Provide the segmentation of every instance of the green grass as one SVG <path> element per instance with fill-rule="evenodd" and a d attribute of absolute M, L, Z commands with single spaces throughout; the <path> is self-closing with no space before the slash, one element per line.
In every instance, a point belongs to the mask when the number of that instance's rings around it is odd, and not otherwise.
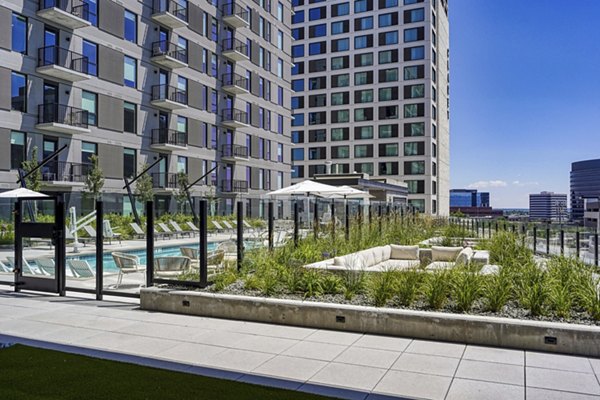
<path fill-rule="evenodd" d="M 63 400 L 67 399 L 126 399 L 130 400 L 141 399 L 239 399 L 326 399 L 320 396 L 200 376 L 105 360 L 18 345 L 4 349 L 0 349 L 0 399 L 20 400 L 57 399 Z"/>

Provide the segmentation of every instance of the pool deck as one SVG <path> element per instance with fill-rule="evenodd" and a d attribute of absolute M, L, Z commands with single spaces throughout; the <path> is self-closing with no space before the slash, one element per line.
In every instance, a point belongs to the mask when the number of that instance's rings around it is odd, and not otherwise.
<path fill-rule="evenodd" d="M 0 343 L 19 343 L 191 373 L 333 396 L 348 399 L 564 399 L 600 399 L 600 359 L 560 355 L 362 334 L 141 311 L 136 300 L 116 299 L 98 302 L 85 295 L 64 297 L 41 294 L 12 293 L 8 287 L 0 286 Z"/>

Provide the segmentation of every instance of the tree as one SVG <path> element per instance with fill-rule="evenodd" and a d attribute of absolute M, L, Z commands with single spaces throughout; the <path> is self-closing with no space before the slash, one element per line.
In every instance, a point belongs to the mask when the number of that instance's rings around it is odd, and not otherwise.
<path fill-rule="evenodd" d="M 90 158 L 92 166 L 88 170 L 85 177 L 85 186 L 84 191 L 90 195 L 94 200 L 99 200 L 103 186 L 105 181 L 102 169 L 99 167 L 97 155 L 92 155 Z"/>
<path fill-rule="evenodd" d="M 185 208 L 185 204 L 187 200 L 187 194 L 186 190 L 185 190 L 189 183 L 188 176 L 185 172 L 179 172 L 177 176 L 177 190 L 174 194 L 175 199 L 177 203 L 179 211 L 184 213 Z"/>
<path fill-rule="evenodd" d="M 135 192 L 134 190 L 135 195 L 139 197 L 139 200 L 143 202 L 144 204 L 148 201 L 152 201 L 154 197 L 153 184 L 152 177 L 148 173 L 144 173 L 144 174 L 140 176 L 136 182 Z M 145 163 L 142 167 L 142 170 L 144 170 L 149 166 Z"/>
<path fill-rule="evenodd" d="M 26 181 L 27 188 L 34 191 L 40 191 L 41 187 L 42 176 L 41 169 L 39 169 L 27 178 Z M 32 149 L 31 159 L 27 160 L 22 163 L 22 169 L 24 170 L 25 174 L 31 171 L 38 166 L 38 149 L 36 145 Z"/>

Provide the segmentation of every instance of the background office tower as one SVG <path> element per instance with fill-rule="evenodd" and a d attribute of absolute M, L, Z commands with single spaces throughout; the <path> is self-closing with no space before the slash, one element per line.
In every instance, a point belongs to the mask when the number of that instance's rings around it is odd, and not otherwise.
<path fill-rule="evenodd" d="M 0 186 L 5 189 L 15 187 L 16 171 L 36 147 L 40 159 L 67 144 L 67 149 L 42 169 L 43 191 L 64 193 L 68 204 L 81 207 L 82 180 L 90 167 L 91 155 L 97 155 L 106 179 L 103 197 L 108 212 L 127 212 L 131 207 L 123 191 L 124 179 L 141 171 L 141 165 L 165 158 L 151 170 L 159 213 L 177 209 L 173 196 L 178 184 L 178 172 L 186 173 L 192 182 L 217 165 L 217 170 L 192 189 L 194 198 L 206 193 L 220 197 L 219 212 L 230 212 L 243 193 L 250 215 L 260 215 L 264 209 L 260 194 L 290 184 L 289 135 L 291 3 L 287 0 L 222 2 L 199 0 L 125 0 L 117 2 L 110 0 L 43 0 L 37 1 L 7 0 L 0 7 Z"/>
<path fill-rule="evenodd" d="M 574 162 L 572 163 L 570 175 L 570 195 L 572 215 L 572 219 L 579 223 L 583 223 L 587 226 L 598 227 L 598 204 L 600 201 L 600 159 L 589 160 Z"/>
<path fill-rule="evenodd" d="M 530 194 L 529 199 L 529 219 L 534 220 L 552 222 L 565 222 L 568 220 L 567 205 L 567 195 L 544 191 L 538 194 Z"/>
<path fill-rule="evenodd" d="M 326 172 L 325 161 L 333 161 L 332 171 L 339 173 L 362 172 L 376 178 L 392 178 L 407 182 L 409 191 L 409 203 L 426 213 L 445 215 L 449 213 L 449 34 L 447 0 L 341 0 L 327 1 L 293 0 L 292 34 L 295 40 L 292 46 L 293 63 L 292 78 L 293 97 L 292 146 L 293 182 Z"/>

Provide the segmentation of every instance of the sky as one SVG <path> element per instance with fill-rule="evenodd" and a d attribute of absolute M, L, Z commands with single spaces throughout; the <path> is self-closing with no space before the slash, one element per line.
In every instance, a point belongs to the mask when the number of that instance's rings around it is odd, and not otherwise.
<path fill-rule="evenodd" d="M 571 162 L 600 158 L 600 0 L 450 0 L 450 60 L 451 188 L 473 188 L 490 192 L 492 208 L 528 208 L 529 194 L 546 191 L 569 194 L 569 175 Z"/>

